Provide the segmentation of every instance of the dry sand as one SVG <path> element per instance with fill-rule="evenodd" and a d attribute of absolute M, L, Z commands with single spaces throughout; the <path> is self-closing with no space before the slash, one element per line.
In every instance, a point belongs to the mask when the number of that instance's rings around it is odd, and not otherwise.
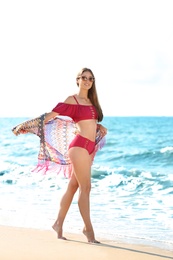
<path fill-rule="evenodd" d="M 116 260 L 150 260 L 173 259 L 173 251 L 169 251 L 151 247 L 138 245 L 124 244 L 101 239 L 101 244 L 98 245 L 94 244 L 90 244 L 86 242 L 86 238 L 82 235 L 74 234 L 64 234 L 68 239 L 67 241 L 63 240 L 57 239 L 54 231 L 44 230 L 38 230 L 34 229 L 0 226 L 0 260 L 70 260 Z"/>

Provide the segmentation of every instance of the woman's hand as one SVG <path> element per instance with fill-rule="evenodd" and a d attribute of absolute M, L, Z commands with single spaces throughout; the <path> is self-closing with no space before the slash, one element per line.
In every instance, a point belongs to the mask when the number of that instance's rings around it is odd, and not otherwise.
<path fill-rule="evenodd" d="M 107 128 L 106 128 L 102 125 L 101 124 L 97 124 L 97 126 L 103 136 L 105 136 L 107 133 Z"/>
<path fill-rule="evenodd" d="M 21 129 L 19 131 L 19 126 L 16 127 L 12 129 L 13 133 L 17 136 L 20 134 L 25 134 L 29 132 L 27 130 Z"/>

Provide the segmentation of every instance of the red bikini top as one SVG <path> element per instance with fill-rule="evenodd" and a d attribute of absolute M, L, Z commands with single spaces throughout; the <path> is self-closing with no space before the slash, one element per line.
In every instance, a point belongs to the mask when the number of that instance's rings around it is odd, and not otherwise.
<path fill-rule="evenodd" d="M 56 105 L 56 107 L 51 111 L 58 113 L 58 114 L 63 116 L 67 116 L 73 119 L 74 122 L 76 123 L 82 120 L 93 119 L 98 119 L 98 114 L 95 107 L 92 105 L 83 105 L 79 104 L 75 96 L 73 96 L 77 103 L 78 104 L 73 104 L 63 103 L 61 102 Z"/>

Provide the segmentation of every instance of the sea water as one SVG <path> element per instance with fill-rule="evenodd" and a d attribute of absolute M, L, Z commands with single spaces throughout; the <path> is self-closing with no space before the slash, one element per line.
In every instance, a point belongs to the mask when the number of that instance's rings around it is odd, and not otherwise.
<path fill-rule="evenodd" d="M 173 117 L 105 117 L 102 124 L 106 126 L 108 130 L 105 146 L 96 155 L 92 168 L 91 213 L 92 221 L 97 238 L 109 239 L 114 241 L 118 241 L 155 246 L 173 251 Z M 29 119 L 30 118 L 0 118 L 0 225 L 4 225 L 22 227 L 30 227 L 40 229 L 50 229 L 57 215 L 59 201 L 66 188 L 68 181 L 63 175 L 33 173 L 32 170 L 37 163 L 37 157 L 39 149 L 39 138 L 32 134 L 15 136 L 10 130 L 16 125 Z M 83 223 L 78 208 L 78 192 L 76 194 L 65 221 L 64 226 L 64 232 L 81 233 L 83 227 Z"/>

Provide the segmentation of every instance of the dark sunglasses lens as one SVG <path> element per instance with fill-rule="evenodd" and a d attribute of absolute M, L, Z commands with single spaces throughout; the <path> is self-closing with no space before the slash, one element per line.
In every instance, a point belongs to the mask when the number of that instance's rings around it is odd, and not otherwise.
<path fill-rule="evenodd" d="M 86 76 L 81 76 L 82 80 L 85 81 L 90 80 L 88 81 L 93 82 L 94 80 L 94 78 L 92 77 L 87 78 Z"/>
<path fill-rule="evenodd" d="M 91 82 L 95 81 L 94 80 L 94 78 L 90 77 L 89 80 Z"/>

